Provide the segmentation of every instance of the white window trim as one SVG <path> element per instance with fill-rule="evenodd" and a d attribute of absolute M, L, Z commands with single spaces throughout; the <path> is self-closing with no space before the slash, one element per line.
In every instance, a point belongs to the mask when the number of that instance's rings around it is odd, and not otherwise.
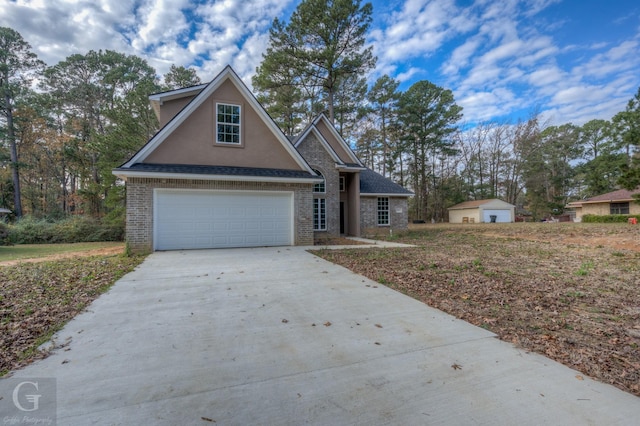
<path fill-rule="evenodd" d="M 339 179 L 339 191 L 341 192 L 345 192 L 346 190 L 346 177 L 344 176 L 340 176 Z"/>
<path fill-rule="evenodd" d="M 376 200 L 377 204 L 376 208 L 377 216 L 377 222 L 378 226 L 390 226 L 390 205 L 389 198 L 387 197 L 378 197 Z M 381 223 L 380 220 L 380 214 L 386 212 L 386 223 Z M 381 205 L 380 207 L 381 200 L 386 200 L 386 209 L 381 209 Z"/>
<path fill-rule="evenodd" d="M 322 177 L 323 181 L 322 183 L 323 191 L 316 191 L 316 187 L 321 184 L 314 184 L 313 191 L 314 194 L 326 194 L 326 179 L 324 175 L 318 170 L 317 169 L 313 169 L 314 172 L 320 176 L 318 177 Z"/>
<path fill-rule="evenodd" d="M 215 143 L 220 145 L 235 146 L 243 146 L 242 133 L 242 106 L 237 104 L 221 102 L 216 102 L 215 113 Z M 232 142 L 222 142 L 218 140 L 218 106 L 228 106 L 237 107 L 239 112 L 239 123 L 237 124 L 238 128 L 238 143 Z M 236 126 L 236 124 L 232 123 L 224 123 L 222 124 Z"/>
<path fill-rule="evenodd" d="M 326 198 L 313 198 L 313 208 L 314 212 L 313 217 L 313 231 L 326 231 L 327 229 L 326 203 Z M 324 221 L 321 220 L 322 216 L 322 212 L 324 212 Z M 318 211 L 317 216 L 315 211 L 317 207 Z M 322 209 L 320 208 L 322 204 Z"/>

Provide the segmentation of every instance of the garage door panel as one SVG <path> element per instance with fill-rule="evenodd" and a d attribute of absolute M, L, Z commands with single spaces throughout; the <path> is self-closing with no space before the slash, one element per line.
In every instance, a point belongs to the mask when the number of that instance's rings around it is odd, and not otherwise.
<path fill-rule="evenodd" d="M 160 190 L 155 192 L 154 233 L 156 250 L 199 248 L 238 247 L 289 245 L 293 243 L 292 233 L 293 227 L 292 207 L 293 197 L 292 193 L 228 192 L 176 190 L 164 191 Z"/>
<path fill-rule="evenodd" d="M 483 222 L 491 222 L 491 216 L 494 215 L 496 216 L 496 222 L 501 223 L 511 223 L 511 210 L 483 210 Z"/>

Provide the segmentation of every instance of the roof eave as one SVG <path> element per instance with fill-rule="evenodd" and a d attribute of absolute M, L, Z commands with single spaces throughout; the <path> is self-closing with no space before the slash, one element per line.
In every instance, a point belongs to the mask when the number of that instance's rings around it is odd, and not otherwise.
<path fill-rule="evenodd" d="M 407 194 L 405 193 L 366 193 L 362 192 L 361 191 L 360 196 L 383 197 L 397 197 L 408 198 L 415 195 L 414 193 Z"/>
<path fill-rule="evenodd" d="M 323 182 L 323 178 L 301 178 L 279 177 L 252 176 L 234 175 L 200 174 L 181 173 L 159 172 L 138 171 L 119 169 L 113 169 L 112 174 L 126 181 L 129 178 L 141 178 L 195 180 L 222 181 L 262 182 L 285 183 L 303 183 L 314 184 Z"/>

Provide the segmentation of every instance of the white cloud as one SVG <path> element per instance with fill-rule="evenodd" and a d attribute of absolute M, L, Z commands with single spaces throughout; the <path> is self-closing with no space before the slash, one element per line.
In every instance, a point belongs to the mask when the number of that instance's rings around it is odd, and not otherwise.
<path fill-rule="evenodd" d="M 463 2 L 455 0 L 399 0 L 393 2 L 375 1 L 374 26 L 367 37 L 379 59 L 370 79 L 386 74 L 403 82 L 405 87 L 418 79 L 427 78 L 436 84 L 453 90 L 467 121 L 501 118 L 539 106 L 560 121 L 564 119 L 578 121 L 593 113 L 595 118 L 607 118 L 621 110 L 640 85 L 640 22 L 627 14 L 616 25 L 630 27 L 631 34 L 576 44 L 575 39 L 561 45 L 557 32 L 577 17 L 556 15 L 560 9 L 570 10 L 566 2 L 554 7 L 554 16 L 545 12 L 561 0 L 479 0 Z M 288 21 L 288 14 L 299 0 L 0 0 L 0 25 L 16 29 L 47 64 L 52 65 L 72 54 L 108 49 L 145 58 L 162 76 L 172 64 L 194 67 L 204 81 L 211 79 L 227 64 L 231 64 L 248 85 L 268 43 L 268 30 L 275 16 Z"/>

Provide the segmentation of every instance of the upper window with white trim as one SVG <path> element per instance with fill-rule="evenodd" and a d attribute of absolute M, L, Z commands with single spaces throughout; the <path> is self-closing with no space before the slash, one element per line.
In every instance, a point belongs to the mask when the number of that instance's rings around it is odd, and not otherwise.
<path fill-rule="evenodd" d="M 216 118 L 216 142 L 223 144 L 232 144 L 241 145 L 241 124 L 240 120 L 241 112 L 241 107 L 237 105 L 217 103 L 216 107 L 217 111 Z"/>

